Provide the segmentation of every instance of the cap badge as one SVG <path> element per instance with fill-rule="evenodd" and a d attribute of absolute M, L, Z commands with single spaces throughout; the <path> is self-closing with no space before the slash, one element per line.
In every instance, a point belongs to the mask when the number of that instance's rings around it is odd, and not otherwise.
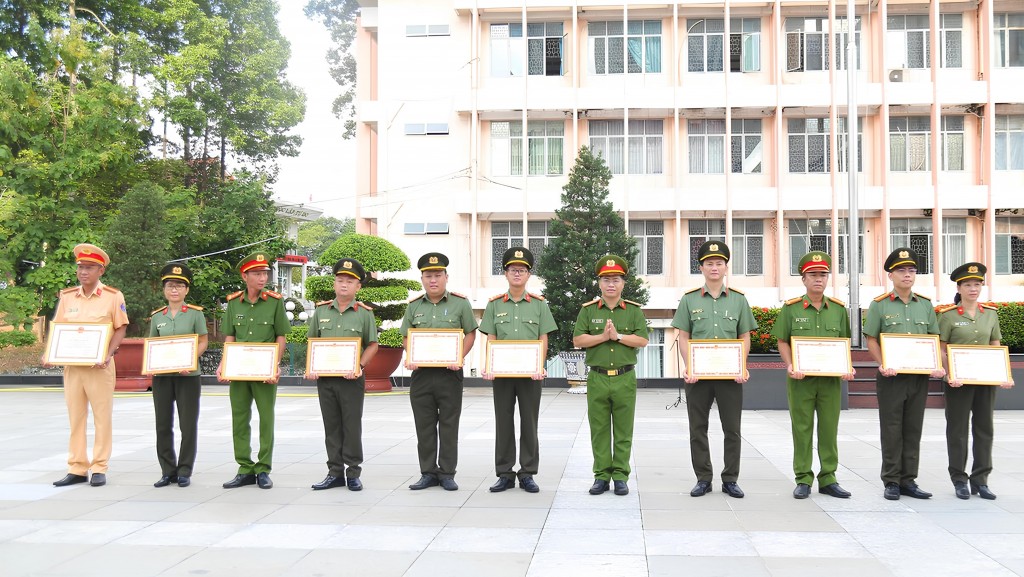
<path fill-rule="evenodd" d="M 817 254 L 816 254 L 812 256 L 812 261 L 817 262 L 821 262 L 822 260 L 822 256 Z"/>
<path fill-rule="evenodd" d="M 87 248 L 83 248 L 81 251 L 81 254 L 88 255 L 92 254 L 91 249 Z"/>
<path fill-rule="evenodd" d="M 345 261 L 342 266 L 346 269 L 351 269 L 352 267 L 352 262 L 350 261 Z"/>
<path fill-rule="evenodd" d="M 266 261 L 265 260 L 265 258 L 263 254 L 259 254 L 256 256 L 256 260 L 260 262 Z"/>
<path fill-rule="evenodd" d="M 611 267 L 615 266 L 615 261 L 611 259 L 610 259 L 606 261 L 606 266 Z"/>
<path fill-rule="evenodd" d="M 430 256 L 432 257 L 429 257 L 428 262 L 430 264 L 438 264 L 439 262 L 438 257 L 434 256 Z"/>
<path fill-rule="evenodd" d="M 716 244 L 712 244 L 708 247 L 710 251 L 717 251 L 719 250 L 719 246 Z"/>
<path fill-rule="evenodd" d="M 517 258 L 522 258 L 524 257 L 524 253 L 521 251 L 517 251 L 519 250 L 515 251 L 514 256 Z"/>
<path fill-rule="evenodd" d="M 182 270 L 181 267 L 175 267 L 172 269 L 172 273 L 175 274 L 182 274 Z"/>
<path fill-rule="evenodd" d="M 968 273 L 978 273 L 978 267 L 974 265 L 970 265 L 968 269 Z"/>
<path fill-rule="evenodd" d="M 901 251 L 899 254 L 899 258 L 909 258 L 909 256 L 910 256 L 908 251 Z"/>

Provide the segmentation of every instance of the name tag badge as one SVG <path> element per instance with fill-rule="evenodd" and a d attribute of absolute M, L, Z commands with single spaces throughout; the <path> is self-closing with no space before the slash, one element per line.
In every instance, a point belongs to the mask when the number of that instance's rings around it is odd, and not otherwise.
<path fill-rule="evenodd" d="M 498 313 L 497 312 L 496 317 L 503 317 L 508 315 L 510 313 L 504 312 L 500 313 Z"/>
<path fill-rule="evenodd" d="M 704 310 L 702 309 L 693 309 L 692 311 L 691 309 L 691 314 L 699 314 L 704 312 Z"/>
<path fill-rule="evenodd" d="M 165 323 L 161 323 L 157 325 L 157 329 L 161 329 L 167 325 L 166 321 Z"/>
<path fill-rule="evenodd" d="M 810 318 L 801 318 L 797 317 L 793 319 L 795 323 L 804 323 L 809 322 Z"/>
<path fill-rule="evenodd" d="M 236 314 L 236 320 L 244 320 L 244 318 L 245 318 L 243 314 Z"/>
<path fill-rule="evenodd" d="M 330 322 L 330 319 L 320 319 L 319 322 L 321 323 L 325 323 Z"/>
<path fill-rule="evenodd" d="M 414 313 L 414 318 L 416 318 L 424 316 L 424 313 L 416 313 L 415 315 Z"/>

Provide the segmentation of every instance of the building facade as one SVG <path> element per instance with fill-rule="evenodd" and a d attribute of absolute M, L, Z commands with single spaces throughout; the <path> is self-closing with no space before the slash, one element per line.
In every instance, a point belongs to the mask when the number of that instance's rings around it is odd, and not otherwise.
<path fill-rule="evenodd" d="M 810 249 L 827 250 L 837 261 L 831 294 L 848 299 L 847 68 L 854 67 L 858 121 L 856 167 L 859 194 L 860 302 L 865 303 L 888 287 L 880 264 L 894 246 L 913 246 L 926 260 L 919 273 L 918 291 L 948 303 L 955 292 L 947 273 L 967 259 L 990 263 L 986 298 L 1024 301 L 1024 0 L 953 2 L 857 2 L 854 23 L 847 19 L 845 2 L 809 1 L 675 3 L 533 0 L 382 0 L 363 2 L 357 35 L 357 229 L 388 238 L 414 257 L 435 249 L 451 257 L 450 288 L 469 295 L 478 309 L 505 286 L 498 261 L 507 246 L 521 243 L 541 253 L 578 147 L 586 145 L 602 155 L 613 172 L 610 196 L 642 250 L 636 266 L 650 287 L 653 349 L 672 339 L 669 323 L 682 291 L 702 283 L 695 259 L 696 248 L 707 239 L 724 239 L 733 250 L 729 283 L 744 290 L 753 305 L 772 306 L 803 292 L 795 263 Z"/>

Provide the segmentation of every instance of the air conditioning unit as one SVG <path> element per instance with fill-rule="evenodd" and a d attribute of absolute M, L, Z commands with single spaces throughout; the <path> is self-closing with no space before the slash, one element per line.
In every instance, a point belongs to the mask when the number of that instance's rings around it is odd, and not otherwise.
<path fill-rule="evenodd" d="M 904 69 L 893 69 L 889 71 L 888 77 L 890 82 L 903 82 L 904 76 Z"/>

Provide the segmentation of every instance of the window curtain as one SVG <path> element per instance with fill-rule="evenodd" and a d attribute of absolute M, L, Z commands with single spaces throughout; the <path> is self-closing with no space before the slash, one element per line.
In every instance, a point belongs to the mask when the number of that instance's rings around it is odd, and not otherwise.
<path fill-rule="evenodd" d="M 643 71 L 641 64 L 643 61 L 643 46 L 641 37 L 629 37 L 627 41 L 628 59 L 628 73 L 639 73 Z"/>
<path fill-rule="evenodd" d="M 662 71 L 661 36 L 645 37 L 645 71 L 649 73 L 659 73 Z"/>

